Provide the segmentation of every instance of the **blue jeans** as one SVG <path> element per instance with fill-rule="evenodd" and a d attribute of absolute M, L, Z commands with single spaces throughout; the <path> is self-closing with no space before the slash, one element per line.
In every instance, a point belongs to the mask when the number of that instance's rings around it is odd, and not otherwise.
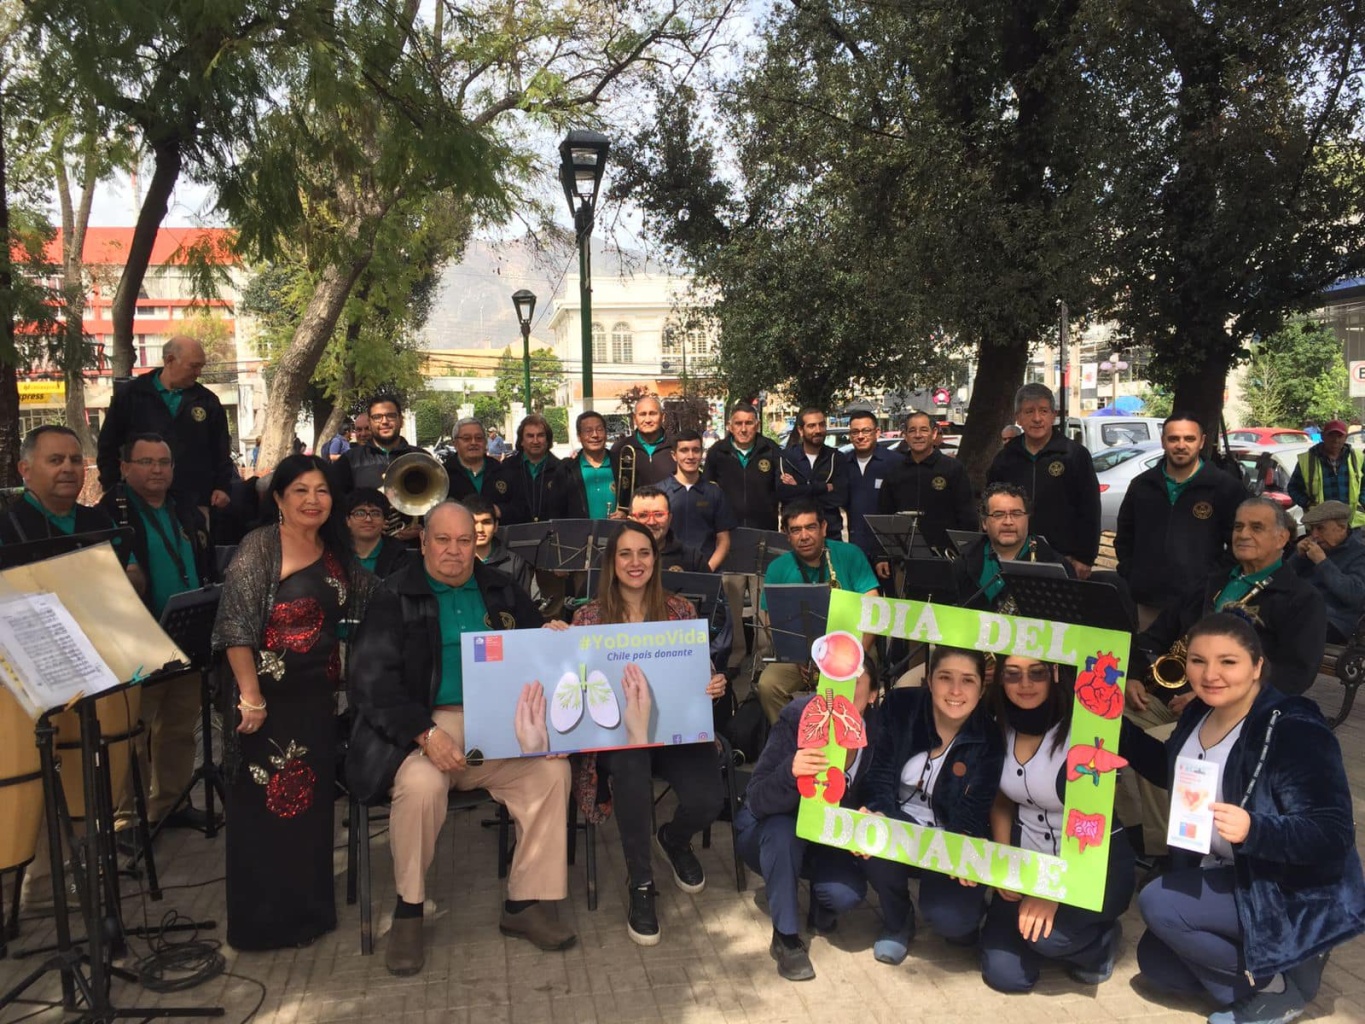
<path fill-rule="evenodd" d="M 1229 1005 L 1249 994 L 1251 989 L 1242 968 L 1242 935 L 1234 898 L 1235 880 L 1232 867 L 1181 869 L 1156 878 L 1139 895 L 1138 904 L 1147 929 L 1136 947 L 1140 972 L 1155 985 L 1167 991 L 1192 995 L 1208 994 L 1221 1005 Z"/>

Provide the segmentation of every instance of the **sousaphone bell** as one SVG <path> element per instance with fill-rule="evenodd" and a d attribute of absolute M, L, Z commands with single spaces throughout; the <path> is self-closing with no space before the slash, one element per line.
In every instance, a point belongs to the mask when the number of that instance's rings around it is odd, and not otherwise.
<path fill-rule="evenodd" d="M 416 525 L 417 518 L 425 515 L 446 499 L 450 488 L 448 475 L 441 462 L 425 451 L 413 451 L 391 461 L 381 480 L 381 489 L 396 512 L 408 518 L 406 522 L 399 520 L 386 523 L 385 533 L 392 535 L 411 525 Z"/>

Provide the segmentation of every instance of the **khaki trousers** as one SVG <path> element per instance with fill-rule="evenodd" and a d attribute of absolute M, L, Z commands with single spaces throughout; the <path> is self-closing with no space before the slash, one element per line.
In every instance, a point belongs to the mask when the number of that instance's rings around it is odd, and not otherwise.
<path fill-rule="evenodd" d="M 746 589 L 753 597 L 755 611 L 758 603 L 758 577 L 752 574 L 736 573 L 722 573 L 722 590 L 729 609 L 733 628 L 733 639 L 728 668 L 735 668 L 742 663 L 746 653 L 744 626 L 744 605 Z"/>
<path fill-rule="evenodd" d="M 1166 839 L 1169 819 L 1170 796 L 1168 791 L 1154 786 L 1130 769 L 1122 773 L 1123 782 L 1115 792 L 1115 812 L 1125 825 L 1141 824 L 1144 851 L 1147 856 L 1161 856 L 1167 853 Z M 1149 696 L 1147 709 L 1143 711 L 1125 710 L 1124 716 L 1154 738 L 1164 742 L 1173 732 L 1177 718 L 1166 705 L 1153 696 Z"/>
<path fill-rule="evenodd" d="M 201 694 L 200 679 L 198 673 L 189 673 L 169 681 L 142 688 L 141 719 L 145 726 L 145 733 L 133 741 L 140 776 L 144 781 L 149 824 L 158 822 L 172 811 L 176 799 L 188 784 L 194 769 L 196 754 L 195 729 L 199 719 Z M 131 772 L 129 782 L 120 798 L 116 812 L 116 829 L 133 827 L 135 815 Z"/>
<path fill-rule="evenodd" d="M 508 879 L 507 898 L 514 900 L 561 900 L 567 896 L 567 813 L 571 784 L 569 762 L 563 759 L 532 758 L 491 760 L 458 772 L 444 773 L 416 750 L 399 766 L 391 796 L 390 831 L 397 894 L 406 903 L 422 903 L 426 898 L 425 880 L 447 812 L 448 790 L 487 789 L 496 800 L 505 805 L 517 828 L 517 841 Z M 433 722 L 453 739 L 458 749 L 464 750 L 463 709 L 439 707 L 433 713 Z"/>

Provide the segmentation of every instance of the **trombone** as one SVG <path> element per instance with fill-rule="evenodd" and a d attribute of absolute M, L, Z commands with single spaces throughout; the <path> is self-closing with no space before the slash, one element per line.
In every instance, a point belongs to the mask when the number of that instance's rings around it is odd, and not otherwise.
<path fill-rule="evenodd" d="M 413 451 L 393 460 L 385 470 L 381 483 L 381 489 L 388 499 L 394 511 L 408 518 L 406 522 L 397 517 L 386 524 L 385 533 L 391 536 L 417 524 L 417 518 L 425 515 L 446 499 L 449 493 L 449 477 L 441 462 L 425 451 Z"/>
<path fill-rule="evenodd" d="M 626 442 L 616 454 L 617 464 L 615 507 L 619 511 L 629 512 L 636 482 L 636 466 L 637 450 L 632 444 Z"/>

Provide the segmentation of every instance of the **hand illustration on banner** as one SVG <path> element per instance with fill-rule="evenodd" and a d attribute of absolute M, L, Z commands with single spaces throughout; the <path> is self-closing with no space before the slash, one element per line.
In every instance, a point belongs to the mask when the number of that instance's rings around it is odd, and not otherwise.
<path fill-rule="evenodd" d="M 639 666 L 632 662 L 623 669 L 622 686 L 626 702 L 625 718 L 627 734 L 627 743 L 633 747 L 649 743 L 648 732 L 652 703 L 648 680 Z"/>
<path fill-rule="evenodd" d="M 514 725 L 516 738 L 523 754 L 549 753 L 548 731 L 546 725 L 546 702 L 543 686 L 538 680 L 524 685 L 516 707 Z"/>

